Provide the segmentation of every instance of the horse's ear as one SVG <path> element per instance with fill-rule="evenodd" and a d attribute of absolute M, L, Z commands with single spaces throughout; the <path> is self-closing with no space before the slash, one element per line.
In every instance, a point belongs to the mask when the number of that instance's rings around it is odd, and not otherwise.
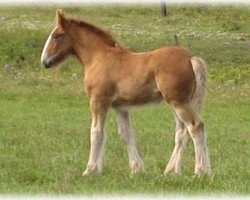
<path fill-rule="evenodd" d="M 58 25 L 62 28 L 64 29 L 67 25 L 68 23 L 68 21 L 65 17 L 63 10 L 59 9 L 56 11 L 56 21 L 57 25 Z"/>

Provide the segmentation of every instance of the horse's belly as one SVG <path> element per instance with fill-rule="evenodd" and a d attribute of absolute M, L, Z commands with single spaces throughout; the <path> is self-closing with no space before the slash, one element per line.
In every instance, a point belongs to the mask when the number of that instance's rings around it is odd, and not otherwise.
<path fill-rule="evenodd" d="M 158 91 L 156 87 L 153 87 L 150 85 L 142 87 L 139 87 L 139 85 L 134 85 L 134 87 L 128 88 L 124 88 L 122 89 L 118 92 L 116 97 L 115 97 L 112 105 L 115 107 L 118 106 L 137 106 L 146 104 L 151 103 L 159 103 L 161 102 L 163 98 L 161 93 Z"/>

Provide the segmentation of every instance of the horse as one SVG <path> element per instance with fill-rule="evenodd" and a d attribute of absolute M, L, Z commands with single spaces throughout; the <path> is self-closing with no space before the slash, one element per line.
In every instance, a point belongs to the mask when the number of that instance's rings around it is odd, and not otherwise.
<path fill-rule="evenodd" d="M 130 170 L 132 174 L 143 171 L 144 167 L 136 146 L 134 130 L 131 125 L 130 120 L 129 109 L 134 106 L 138 106 L 153 103 L 158 103 L 164 100 L 172 109 L 176 123 L 175 140 L 175 146 L 171 157 L 165 169 L 164 174 L 171 173 L 182 174 L 181 167 L 181 160 L 183 151 L 190 137 L 193 141 L 195 153 L 195 166 L 194 173 L 198 175 L 208 174 L 212 174 L 209 155 L 206 140 L 206 134 L 204 124 L 199 114 L 203 104 L 207 86 L 207 78 L 206 65 L 202 58 L 196 56 L 192 56 L 188 50 L 180 47 L 163 47 L 152 51 L 144 52 L 133 52 L 119 44 L 109 32 L 95 25 L 84 20 L 69 16 L 61 10 L 56 10 L 56 24 L 49 36 L 45 44 L 41 57 L 42 64 L 47 68 L 51 68 L 62 62 L 71 55 L 77 58 L 84 67 L 84 87 L 89 99 L 91 114 L 92 118 L 90 136 L 90 150 L 89 159 L 85 170 L 82 175 L 84 176 L 94 173 L 100 173 L 103 168 L 103 163 L 104 149 L 106 138 L 106 133 L 104 129 L 107 111 L 111 108 L 115 110 L 117 117 L 117 121 L 119 133 L 125 144 L 127 150 Z"/>

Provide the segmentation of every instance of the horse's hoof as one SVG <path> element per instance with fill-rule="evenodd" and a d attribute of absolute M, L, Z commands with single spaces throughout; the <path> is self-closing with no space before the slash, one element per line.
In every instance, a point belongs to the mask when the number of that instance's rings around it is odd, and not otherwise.
<path fill-rule="evenodd" d="M 85 177 L 91 174 L 90 170 L 88 169 L 86 169 L 82 174 L 83 177 Z"/>
<path fill-rule="evenodd" d="M 143 166 L 142 162 L 138 162 L 140 161 L 132 163 L 130 167 L 131 171 L 132 176 L 133 174 L 137 174 L 143 171 Z"/>

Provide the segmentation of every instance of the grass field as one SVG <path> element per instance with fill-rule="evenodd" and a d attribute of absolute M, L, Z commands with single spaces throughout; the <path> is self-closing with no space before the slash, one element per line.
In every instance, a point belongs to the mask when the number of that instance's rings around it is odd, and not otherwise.
<path fill-rule="evenodd" d="M 117 133 L 115 114 L 112 110 L 108 113 L 107 126 L 108 137 L 103 174 L 83 178 L 81 174 L 87 162 L 89 151 L 90 112 L 88 106 L 88 100 L 84 92 L 82 83 L 83 69 L 77 61 L 70 59 L 60 67 L 52 70 L 45 70 L 40 63 L 40 55 L 44 44 L 54 24 L 55 9 L 63 6 L 33 7 L 0 7 L 0 153 L 0 194 L 100 194 L 104 193 L 113 194 L 189 194 L 250 194 L 250 146 L 249 142 L 250 132 L 250 7 L 215 6 L 169 6 L 169 15 L 165 18 L 160 16 L 159 6 L 131 5 L 129 6 L 99 6 L 63 7 L 66 12 L 99 24 L 112 31 L 120 43 L 134 51 L 146 51 L 166 45 L 173 45 L 173 35 L 178 34 L 181 45 L 191 50 L 193 54 L 203 57 L 208 64 L 209 80 L 209 88 L 203 116 L 206 126 L 214 176 L 197 178 L 193 176 L 194 160 L 193 146 L 190 142 L 184 156 L 183 164 L 184 176 L 167 175 L 163 176 L 163 172 L 172 152 L 174 144 L 174 121 L 169 108 L 165 105 L 133 110 L 132 118 L 140 154 L 144 160 L 145 172 L 134 176 L 129 175 L 128 160 L 124 146 Z"/>

